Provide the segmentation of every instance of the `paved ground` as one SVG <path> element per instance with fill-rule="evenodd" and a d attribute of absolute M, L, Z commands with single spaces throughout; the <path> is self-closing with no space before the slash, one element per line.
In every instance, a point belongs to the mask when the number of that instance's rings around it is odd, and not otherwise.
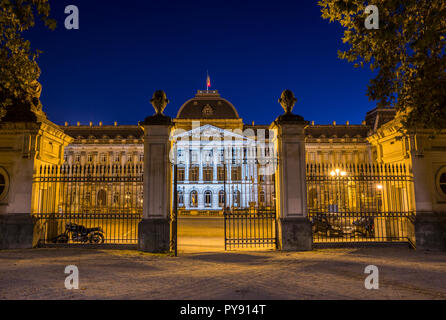
<path fill-rule="evenodd" d="M 135 251 L 72 249 L 44 249 L 0 251 L 0 299 L 446 299 L 446 253 L 423 252 L 402 248 L 364 248 L 360 249 L 326 249 L 300 253 L 267 252 L 247 253 L 206 253 L 184 254 L 178 257 L 146 254 Z M 365 290 L 364 285 L 364 268 L 371 264 L 378 266 L 380 271 L 380 290 Z M 77 265 L 80 273 L 80 290 L 66 290 L 64 286 L 65 277 L 64 270 L 66 265 Z"/>
<path fill-rule="evenodd" d="M 178 251 L 181 253 L 196 252 L 206 250 L 204 251 L 217 252 L 224 251 L 224 217 L 208 217 L 204 216 L 200 217 L 180 217 L 178 219 Z"/>

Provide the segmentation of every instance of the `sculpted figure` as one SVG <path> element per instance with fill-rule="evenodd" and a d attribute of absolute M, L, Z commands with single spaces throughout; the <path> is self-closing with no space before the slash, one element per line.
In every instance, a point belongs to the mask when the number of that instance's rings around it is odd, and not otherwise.
<path fill-rule="evenodd" d="M 29 93 L 31 97 L 31 100 L 35 109 L 35 111 L 40 112 L 42 109 L 42 105 L 40 101 L 41 94 L 42 90 L 42 85 L 36 80 L 31 83 L 30 84 L 29 89 Z"/>
<path fill-rule="evenodd" d="M 163 112 L 169 102 L 169 100 L 167 98 L 166 94 L 163 90 L 159 90 L 154 93 L 152 98 L 150 101 L 156 112 L 156 115 L 164 115 Z"/>
<path fill-rule="evenodd" d="M 287 89 L 283 91 L 279 100 L 278 101 L 281 105 L 285 112 L 285 114 L 291 114 L 292 111 L 294 106 L 297 101 L 292 91 Z"/>

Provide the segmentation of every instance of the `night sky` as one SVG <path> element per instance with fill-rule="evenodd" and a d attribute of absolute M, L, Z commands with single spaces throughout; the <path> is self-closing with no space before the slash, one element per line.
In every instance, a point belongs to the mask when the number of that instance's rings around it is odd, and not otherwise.
<path fill-rule="evenodd" d="M 352 123 L 361 123 L 366 112 L 375 106 L 366 95 L 368 81 L 373 75 L 369 68 L 359 69 L 337 57 L 337 50 L 343 48 L 341 26 L 323 20 L 316 0 L 288 1 L 277 0 L 271 1 L 196 1 L 192 0 L 172 1 L 130 0 L 122 1 L 100 0 L 50 0 L 53 16 L 59 23 L 56 31 L 46 30 L 40 26 L 24 35 L 34 47 L 44 51 L 39 60 L 42 73 L 40 80 L 43 86 L 42 102 L 49 119 L 59 124 L 80 122 L 87 125 L 89 121 L 111 124 L 116 120 L 120 124 L 135 124 L 154 112 L 149 100 L 156 89 L 165 90 L 171 102 L 164 113 L 174 117 L 183 103 L 194 96 L 197 89 L 206 89 L 206 70 L 211 74 L 212 88 L 219 90 L 222 96 L 234 104 L 245 123 L 269 124 L 283 111 L 277 101 L 283 89 L 291 89 L 298 99 L 294 112 L 320 124 L 327 124 L 335 120 L 340 124 L 348 120 Z M 80 13 L 80 30 L 66 30 L 64 8 L 71 4 L 78 6 Z"/>

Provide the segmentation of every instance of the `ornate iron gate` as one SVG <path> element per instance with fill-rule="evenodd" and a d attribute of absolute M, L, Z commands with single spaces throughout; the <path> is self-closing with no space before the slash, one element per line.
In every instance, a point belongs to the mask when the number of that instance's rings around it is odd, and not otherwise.
<path fill-rule="evenodd" d="M 259 164 L 256 160 L 254 167 L 256 169 L 251 177 L 246 177 L 243 179 L 232 179 L 238 176 L 232 172 L 230 174 L 231 179 L 225 182 L 225 201 L 223 209 L 224 213 L 225 241 L 225 250 L 245 249 L 255 249 L 264 248 L 277 249 L 276 201 L 275 188 L 275 174 L 261 174 L 264 170 L 259 170 Z M 225 164 L 225 177 L 226 171 L 227 166 Z M 231 165 L 229 170 L 233 171 Z"/>
<path fill-rule="evenodd" d="M 404 165 L 382 165 L 378 164 L 356 165 L 334 165 L 308 164 L 307 169 L 307 200 L 309 217 L 313 227 L 314 243 L 391 242 L 408 242 L 413 246 L 415 245 L 414 232 L 414 222 L 415 216 L 413 190 L 413 180 Z"/>
<path fill-rule="evenodd" d="M 136 245 L 138 240 L 138 224 L 142 218 L 143 196 L 143 165 L 114 166 L 92 165 L 63 165 L 61 166 L 43 166 L 35 176 L 33 186 L 33 215 L 37 222 L 36 231 L 40 245 L 104 244 L 121 245 Z"/>

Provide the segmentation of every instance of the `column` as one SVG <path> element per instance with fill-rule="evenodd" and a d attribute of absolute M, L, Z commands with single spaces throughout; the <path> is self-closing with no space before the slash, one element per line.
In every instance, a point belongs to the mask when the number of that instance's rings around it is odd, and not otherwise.
<path fill-rule="evenodd" d="M 306 188 L 305 138 L 304 129 L 308 123 L 300 116 L 291 113 L 293 107 L 296 100 L 293 93 L 286 89 L 279 100 L 286 113 L 278 117 L 271 126 L 275 133 L 274 142 L 279 162 L 276 168 L 276 208 L 278 215 L 278 237 L 279 249 L 289 251 L 297 251 L 312 250 L 313 241 L 311 224 L 307 217 Z"/>
<path fill-rule="evenodd" d="M 171 143 L 169 139 L 172 126 L 172 122 L 170 118 L 162 113 L 168 102 L 166 95 L 163 91 L 155 92 L 151 101 L 157 113 L 155 115 L 147 117 L 144 121 L 140 123 L 144 131 L 144 187 L 143 218 L 138 227 L 138 250 L 148 252 L 157 253 L 170 251 L 170 217 L 172 186 L 171 171 L 171 164 L 169 158 Z"/>

